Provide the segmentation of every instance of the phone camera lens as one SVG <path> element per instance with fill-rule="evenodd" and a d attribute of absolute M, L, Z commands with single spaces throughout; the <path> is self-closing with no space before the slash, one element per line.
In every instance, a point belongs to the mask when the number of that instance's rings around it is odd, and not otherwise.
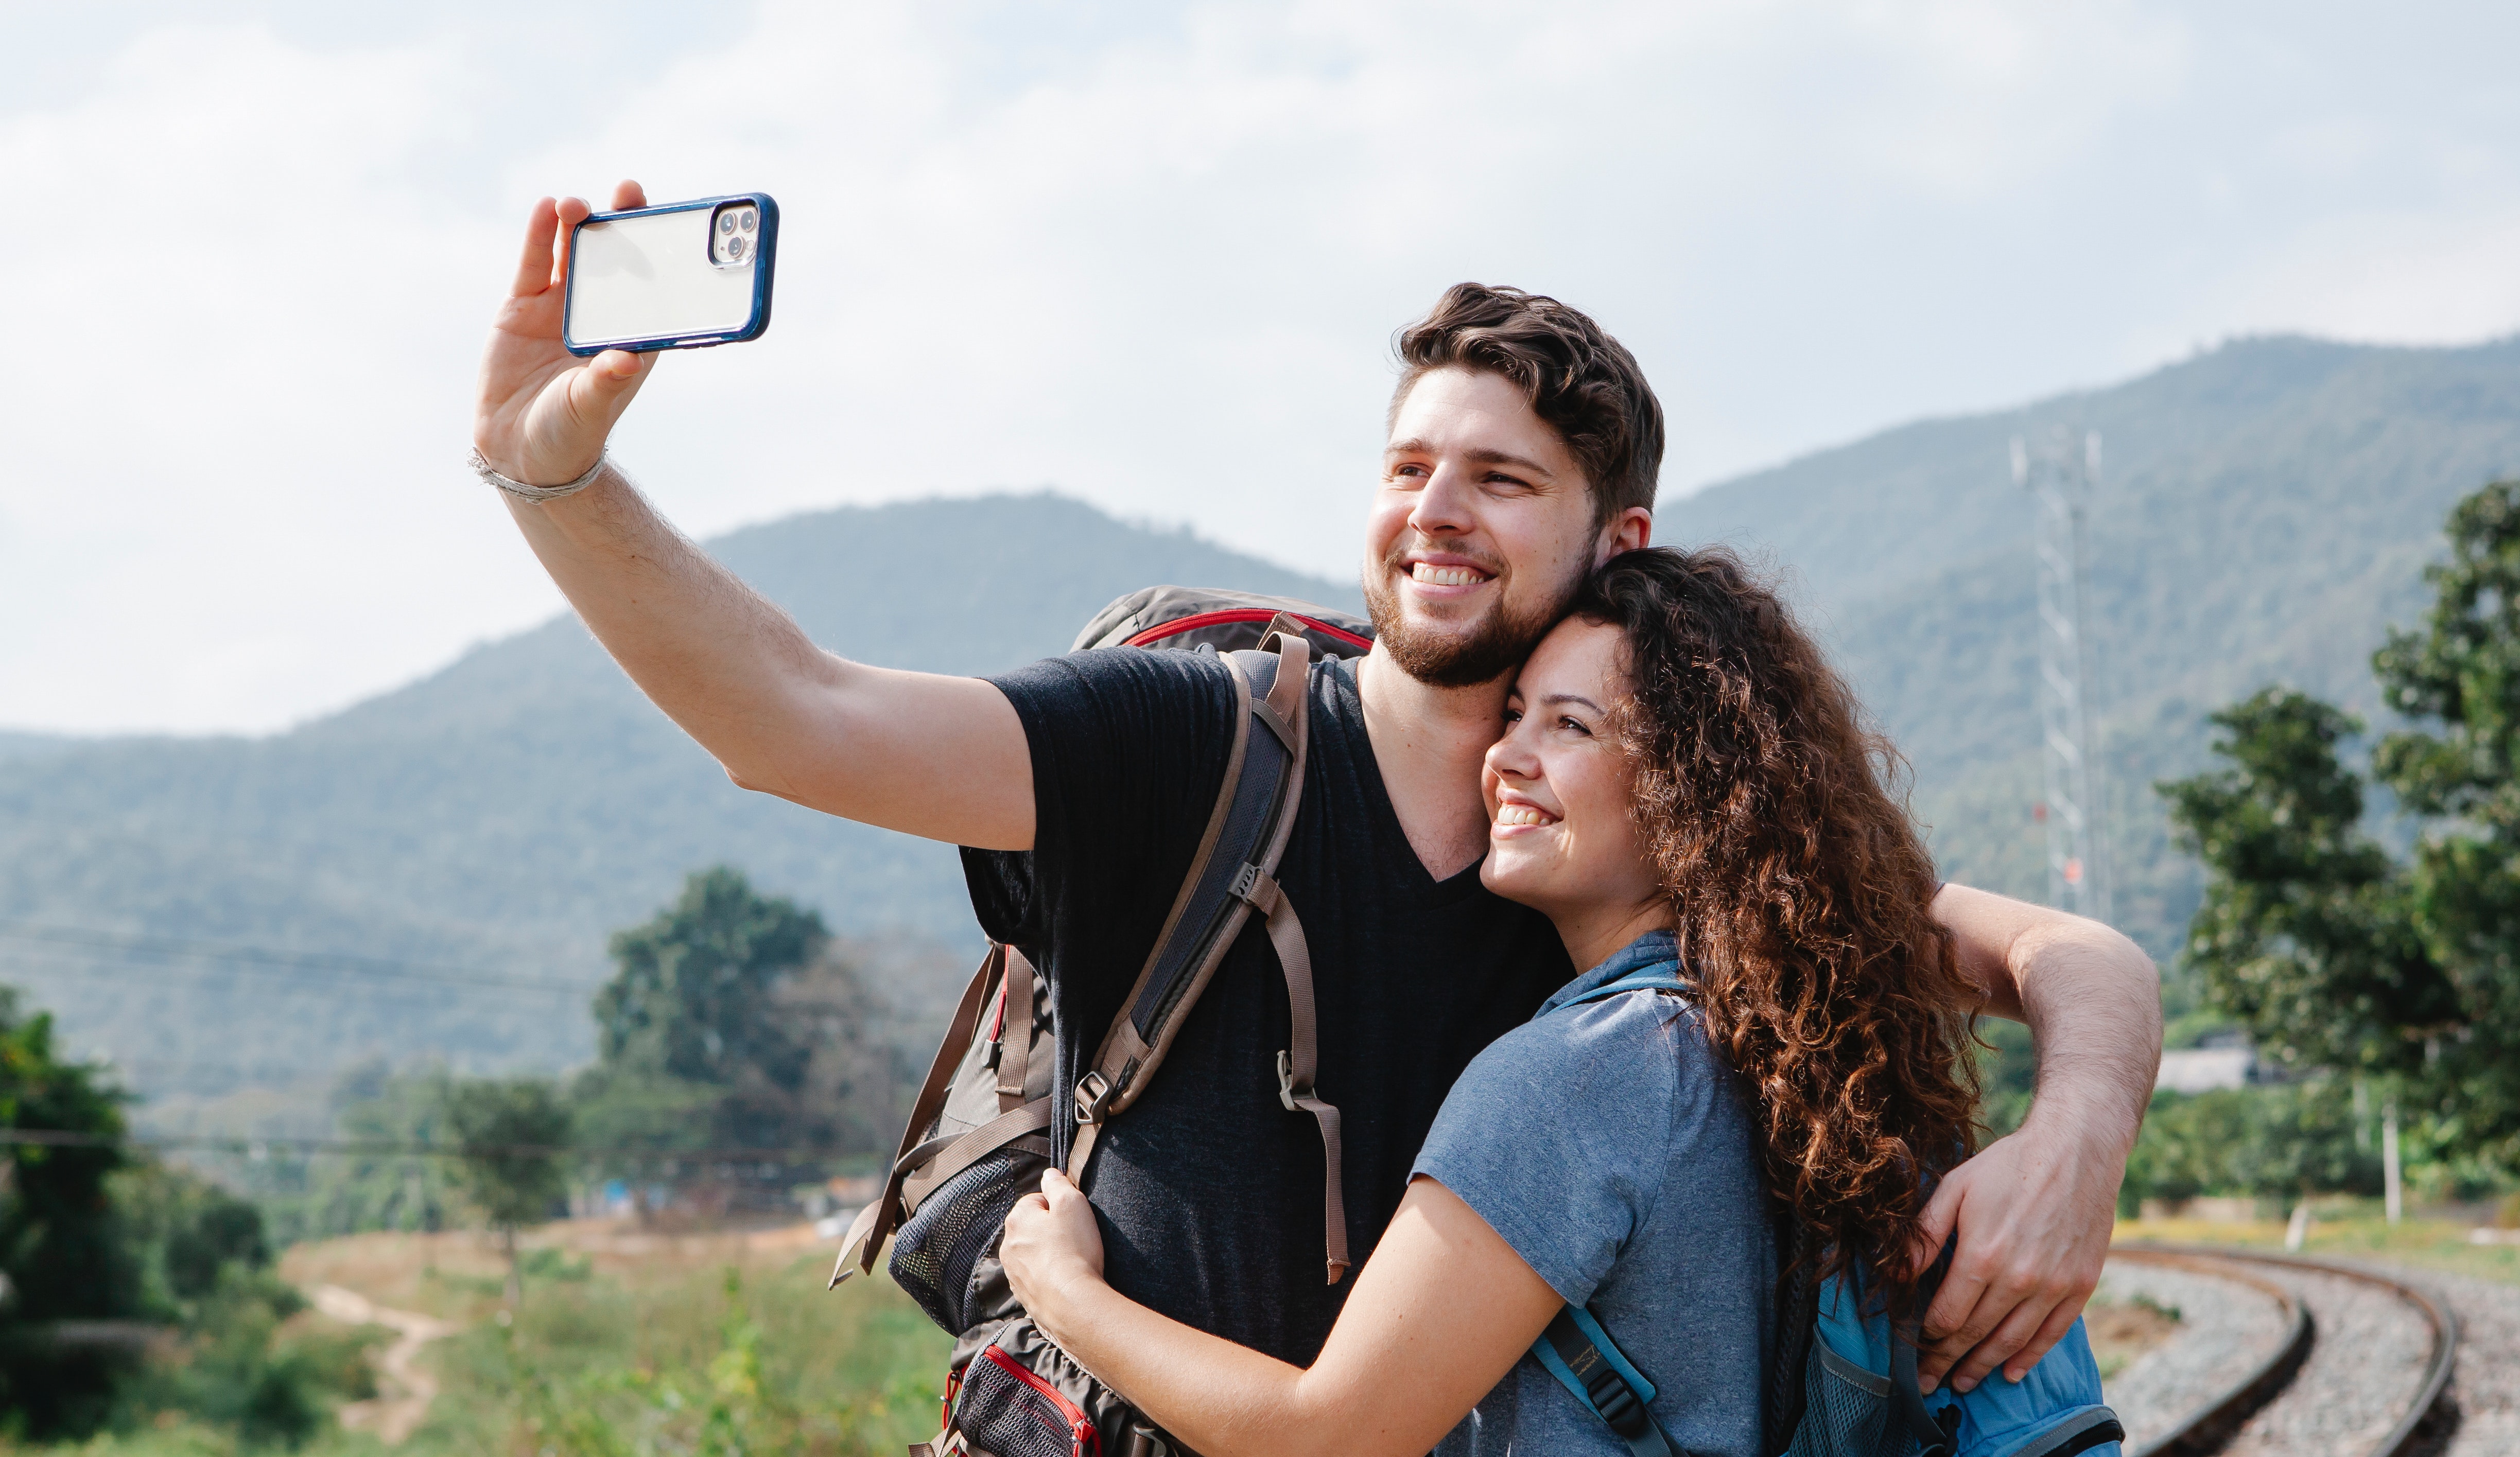
<path fill-rule="evenodd" d="M 747 208 L 738 214 L 739 225 L 744 232 L 748 233 L 754 230 L 756 223 L 756 213 L 751 209 Z"/>
<path fill-rule="evenodd" d="M 725 251 L 730 260 L 739 260 L 744 255 L 747 240 L 739 236 L 728 241 L 725 245 Z"/>
<path fill-rule="evenodd" d="M 721 214 L 719 218 L 718 229 L 722 235 L 732 235 L 736 229 L 736 215 L 732 212 Z"/>

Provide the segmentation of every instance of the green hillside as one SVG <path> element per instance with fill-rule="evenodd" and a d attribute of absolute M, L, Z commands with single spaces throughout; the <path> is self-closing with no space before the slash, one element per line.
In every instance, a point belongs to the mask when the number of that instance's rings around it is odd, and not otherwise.
<path fill-rule="evenodd" d="M 691 867 L 722 860 L 821 909 L 845 933 L 908 932 L 963 948 L 972 936 L 951 853 L 740 792 L 632 688 L 571 620 L 476 650 L 441 673 L 301 729 L 268 738 L 75 740 L 0 733 L 0 920 L 340 951 L 560 981 L 560 992 L 270 970 L 0 938 L 0 980 L 26 986 L 84 1048 L 109 1048 L 153 1089 L 290 1081 L 362 1057 L 443 1053 L 465 1067 L 569 1064 L 588 1055 L 584 991 L 601 976 L 603 934 L 652 911 Z M 2411 621 L 2450 503 L 2496 475 L 2520 472 L 2520 340 L 2456 350 L 2380 349 L 2273 337 L 2234 343 L 2126 383 L 1996 414 L 1916 423 L 1712 488 L 1665 508 L 1664 541 L 1735 540 L 1779 565 L 1914 763 L 1917 806 L 1954 879 L 2040 894 L 2030 504 L 2008 477 L 2007 441 L 2064 424 L 2105 435 L 2107 474 L 2094 514 L 2093 593 L 2123 925 L 2166 955 L 2195 897 L 2195 876 L 2167 847 L 2150 782 L 2202 760 L 2204 712 L 2274 679 L 2369 710 L 2366 659 L 2387 623 Z M 818 512 L 730 535 L 711 548 L 835 649 L 878 663 L 980 673 L 1063 649 L 1076 626 L 1116 593 L 1156 581 L 1200 582 L 1354 603 L 1354 592 L 1044 494 Z"/>
<path fill-rule="evenodd" d="M 0 730 L 0 761 L 32 758 L 79 746 L 80 740 L 71 736 Z"/>
<path fill-rule="evenodd" d="M 976 947 L 952 850 L 843 822 L 731 786 L 714 764 L 641 697 L 571 617 L 474 651 L 441 673 L 293 731 L 265 738 L 126 739 L 68 746 L 32 735 L 0 749 L 0 920 L 394 957 L 458 971 L 560 980 L 572 990 L 532 991 L 303 971 L 286 975 L 177 956 L 113 953 L 0 936 L 0 977 L 57 1010 L 78 1046 L 110 1049 L 144 1087 L 214 1090 L 245 1081 L 287 1082 L 365 1056 L 444 1053 L 466 1068 L 577 1063 L 592 1053 L 584 994 L 603 975 L 606 933 L 648 916 L 698 864 L 739 864 L 764 889 L 797 897 L 851 933 L 905 932 Z M 1230 586 L 1356 606 L 1356 593 L 1178 534 L 1126 525 L 1072 500 L 1037 494 L 827 511 L 730 534 L 709 547 L 748 581 L 792 611 L 817 640 L 863 661 L 958 673 L 987 673 L 1066 649 L 1081 623 L 1122 591 L 1167 580 Z"/>
<path fill-rule="evenodd" d="M 2031 503 L 2009 478 L 2008 441 L 2065 426 L 2103 434 L 2104 479 L 2092 512 L 2092 599 L 2107 802 L 2118 852 L 2117 921 L 2166 958 L 2196 901 L 2193 867 L 2169 849 L 2153 780 L 2193 771 L 2206 753 L 2202 714 L 2272 681 L 2289 682 L 2369 714 L 2378 707 L 2366 665 L 2388 623 L 2411 624 L 2425 599 L 2419 570 L 2439 552 L 2441 523 L 2453 501 L 2498 475 L 2520 474 L 2520 339 L 2464 349 L 2390 349 L 2272 337 L 2236 342 L 2117 387 L 2047 400 L 2016 411 L 1914 424 L 1714 488 L 1664 513 L 1664 540 L 1732 539 L 1779 563 L 1915 768 L 1917 805 L 1951 877 L 2034 897 L 2044 895 L 2044 840 L 2029 812 L 2040 791 Z"/>

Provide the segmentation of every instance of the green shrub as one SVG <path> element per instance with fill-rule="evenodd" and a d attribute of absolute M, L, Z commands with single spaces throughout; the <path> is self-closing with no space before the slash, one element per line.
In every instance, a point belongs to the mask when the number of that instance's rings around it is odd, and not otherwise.
<path fill-rule="evenodd" d="M 281 1324 L 305 1306 L 297 1291 L 272 1274 L 232 1263 L 221 1266 L 216 1285 L 192 1306 L 175 1349 L 151 1364 L 125 1393 L 125 1428 L 166 1413 L 178 1413 L 232 1435 L 247 1448 L 297 1448 L 330 1427 L 338 1403 L 376 1394 L 366 1349 L 385 1337 L 379 1327 L 346 1334 L 281 1334 Z"/>
<path fill-rule="evenodd" d="M 2205 1195 L 2291 1198 L 2307 1193 L 2378 1194 L 2381 1175 L 2375 1131 L 2366 1126 L 2360 1129 L 2350 1086 L 2342 1079 L 2319 1079 L 2297 1083 L 2217 1090 L 2191 1095 L 2157 1091 L 2129 1165 L 2121 1195 L 2121 1212 L 2132 1215 L 2145 1198 L 2175 1201 Z"/>

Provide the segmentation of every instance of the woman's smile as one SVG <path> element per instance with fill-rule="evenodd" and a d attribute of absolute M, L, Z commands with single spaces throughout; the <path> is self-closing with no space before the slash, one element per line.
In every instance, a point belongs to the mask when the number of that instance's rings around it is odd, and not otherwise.
<path fill-rule="evenodd" d="M 1480 874 L 1490 890 L 1546 913 L 1556 923 L 1579 966 L 1591 964 L 1651 926 L 1668 922 L 1668 912 L 1635 822 L 1633 763 L 1616 730 L 1611 707 L 1633 692 L 1622 661 L 1619 630 L 1598 622 L 1574 618 L 1553 629 L 1520 669 L 1507 705 L 1501 735 L 1486 755 L 1482 784 L 1490 811 L 1490 851 Z"/>

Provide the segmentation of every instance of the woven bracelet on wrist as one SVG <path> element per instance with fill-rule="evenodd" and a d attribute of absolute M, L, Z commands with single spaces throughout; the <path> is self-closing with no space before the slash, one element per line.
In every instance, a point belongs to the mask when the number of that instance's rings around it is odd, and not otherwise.
<path fill-rule="evenodd" d="M 470 454 L 469 464 L 483 481 L 514 497 L 530 502 L 547 502 L 572 495 L 591 486 L 608 465 L 608 452 L 601 455 L 595 464 L 579 477 L 564 483 L 547 486 L 536 486 L 515 480 L 497 471 L 476 448 Z"/>

